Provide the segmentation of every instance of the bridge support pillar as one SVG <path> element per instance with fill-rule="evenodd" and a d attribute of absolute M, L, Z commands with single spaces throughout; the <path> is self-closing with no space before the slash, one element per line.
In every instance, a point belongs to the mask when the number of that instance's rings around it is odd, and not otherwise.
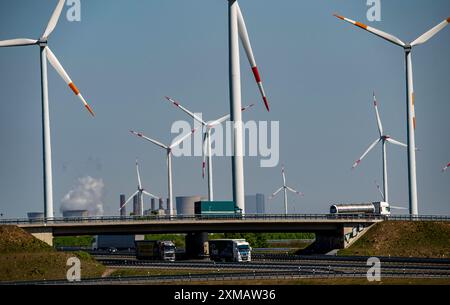
<path fill-rule="evenodd" d="M 185 240 L 186 258 L 191 259 L 204 259 L 209 257 L 208 240 L 208 232 L 193 232 L 186 234 Z"/>
<path fill-rule="evenodd" d="M 332 231 L 320 231 L 315 233 L 316 239 L 314 243 L 303 251 L 301 251 L 305 254 L 313 253 L 318 254 L 324 254 L 334 250 L 340 249 L 344 249 L 348 247 L 366 233 L 371 224 L 365 224 L 349 223 L 347 224 L 343 224 L 338 230 Z"/>
<path fill-rule="evenodd" d="M 26 228 L 25 230 L 36 238 L 46 243 L 51 246 L 53 246 L 53 232 L 52 228 L 41 227 L 39 228 Z"/>

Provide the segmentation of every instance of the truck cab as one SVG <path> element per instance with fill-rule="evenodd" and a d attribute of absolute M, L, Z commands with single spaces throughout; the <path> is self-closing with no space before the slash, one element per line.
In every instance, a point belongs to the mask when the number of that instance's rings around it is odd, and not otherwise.
<path fill-rule="evenodd" d="M 159 242 L 160 254 L 160 258 L 163 260 L 171 261 L 175 261 L 175 255 L 176 249 L 175 244 L 171 241 L 161 241 Z"/>
<path fill-rule="evenodd" d="M 231 262 L 244 262 L 251 261 L 251 253 L 252 249 L 249 244 L 245 239 L 218 239 L 214 240 L 209 240 L 209 247 L 210 259 L 214 261 Z"/>

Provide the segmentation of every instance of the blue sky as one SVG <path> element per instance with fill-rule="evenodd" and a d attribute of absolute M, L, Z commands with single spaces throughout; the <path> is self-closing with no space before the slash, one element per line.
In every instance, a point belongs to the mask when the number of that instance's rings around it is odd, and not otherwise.
<path fill-rule="evenodd" d="M 176 97 L 185 105 L 211 119 L 229 112 L 228 87 L 227 5 L 225 0 L 132 0 L 81 0 L 81 22 L 69 22 L 63 15 L 48 44 L 98 115 L 92 119 L 56 73 L 49 66 L 50 113 L 51 117 L 55 211 L 57 215 L 63 196 L 76 186 L 78 178 L 86 176 L 104 179 L 103 199 L 105 214 L 117 214 L 119 193 L 131 194 L 136 188 L 134 161 L 137 156 L 141 161 L 142 178 L 149 191 L 166 196 L 166 170 L 163 151 L 129 134 L 128 129 L 141 130 L 149 136 L 168 142 L 175 136 L 169 132 L 172 123 L 187 117 L 162 99 L 166 95 Z M 303 198 L 290 197 L 290 210 L 299 213 L 325 213 L 334 202 L 355 202 L 380 200 L 373 180 L 381 181 L 381 146 L 372 152 L 356 171 L 351 171 L 352 164 L 377 136 L 376 121 L 371 101 L 372 90 L 376 91 L 385 130 L 399 141 L 406 141 L 404 56 L 401 49 L 333 17 L 335 12 L 391 33 L 406 41 L 411 41 L 450 15 L 450 2 L 446 0 L 414 0 L 382 1 L 382 22 L 368 22 L 366 1 L 318 0 L 296 1 L 240 0 L 241 6 L 272 110 L 266 114 L 242 48 L 242 88 L 243 104 L 256 103 L 256 107 L 243 116 L 247 120 L 280 121 L 280 162 L 286 165 L 288 184 L 306 194 Z M 0 49 L 0 139 L 1 147 L 0 170 L 1 212 L 7 217 L 25 217 L 27 211 L 43 211 L 39 50 L 34 46 Z M 426 44 L 415 49 L 413 56 L 418 126 L 415 139 L 421 150 L 417 155 L 419 210 L 421 214 L 450 214 L 450 173 L 441 173 L 440 169 L 450 161 L 450 119 L 449 53 L 450 31 L 449 26 Z M 10 0 L 0 2 L 0 39 L 23 37 L 38 38 L 45 27 L 57 1 Z M 207 194 L 206 183 L 201 176 L 201 157 L 174 158 L 174 195 Z M 408 206 L 406 150 L 388 146 L 388 168 L 391 204 Z M 281 185 L 280 168 L 261 168 L 258 157 L 245 158 L 245 189 L 248 194 L 260 192 L 267 196 Z M 216 199 L 231 199 L 231 162 L 229 157 L 214 158 Z M 267 203 L 267 212 L 283 212 L 282 196 Z"/>

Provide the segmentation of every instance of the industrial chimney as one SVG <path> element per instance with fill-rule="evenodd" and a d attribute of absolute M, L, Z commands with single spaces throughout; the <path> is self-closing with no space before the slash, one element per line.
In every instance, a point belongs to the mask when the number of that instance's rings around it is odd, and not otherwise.
<path fill-rule="evenodd" d="M 120 194 L 120 204 L 119 208 L 121 208 L 120 211 L 120 216 L 126 216 L 126 207 L 124 206 L 125 202 L 126 198 L 125 200 L 125 196 L 124 194 Z"/>

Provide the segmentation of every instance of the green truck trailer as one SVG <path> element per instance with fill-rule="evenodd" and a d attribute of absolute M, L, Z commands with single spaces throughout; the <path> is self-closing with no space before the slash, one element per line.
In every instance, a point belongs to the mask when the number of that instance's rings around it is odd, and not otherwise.
<path fill-rule="evenodd" d="M 237 208 L 233 201 L 199 201 L 195 203 L 194 212 L 197 217 L 226 217 L 230 216 L 232 217 L 236 216 L 241 215 L 241 209 Z"/>

